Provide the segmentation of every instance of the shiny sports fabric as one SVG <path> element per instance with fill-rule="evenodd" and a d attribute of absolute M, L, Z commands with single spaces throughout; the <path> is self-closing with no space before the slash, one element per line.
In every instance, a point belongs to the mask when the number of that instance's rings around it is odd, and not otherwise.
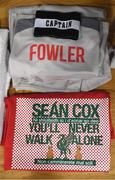
<path fill-rule="evenodd" d="M 4 152 L 5 160 L 5 170 L 29 170 L 36 171 L 34 170 L 47 171 L 88 171 L 97 172 L 95 171 L 108 172 L 110 169 L 110 142 L 111 138 L 114 138 L 114 131 L 113 131 L 110 113 L 110 98 L 109 93 L 101 91 L 94 91 L 96 92 L 80 93 L 54 93 L 20 94 L 8 97 L 5 99 L 6 107 L 5 127 L 4 132 L 3 141 L 5 148 L 5 154 Z"/>
<path fill-rule="evenodd" d="M 111 79 L 111 75 L 108 52 L 107 43 L 108 30 L 109 26 L 107 22 L 105 22 L 105 14 L 103 10 L 95 8 L 88 7 L 58 6 L 41 6 L 21 8 L 17 8 L 11 9 L 9 14 L 10 16 L 9 21 L 10 25 L 11 45 L 11 51 L 9 68 L 10 74 L 13 80 L 13 85 L 16 90 L 25 90 L 47 92 L 89 91 L 105 83 Z M 40 10 L 44 11 L 69 12 L 73 12 L 75 11 L 81 14 L 80 31 L 78 40 L 66 39 L 59 38 L 47 36 L 37 37 L 34 36 L 34 29 L 35 13 Z"/>
<path fill-rule="evenodd" d="M 0 29 L 0 142 L 1 142 L 3 127 L 4 110 L 4 97 L 8 96 L 7 95 L 7 91 L 9 86 L 9 79 L 11 79 L 7 77 L 9 77 L 8 74 L 8 52 L 7 48 L 8 44 L 8 30 L 6 29 Z"/>

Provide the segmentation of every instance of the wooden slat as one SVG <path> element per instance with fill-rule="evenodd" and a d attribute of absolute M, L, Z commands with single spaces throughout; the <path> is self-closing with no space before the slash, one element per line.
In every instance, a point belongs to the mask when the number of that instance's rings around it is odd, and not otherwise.
<path fill-rule="evenodd" d="M 26 5 L 41 4 L 68 4 L 66 5 L 70 4 L 68 5 L 74 4 L 78 4 L 82 5 L 87 4 L 94 4 L 99 6 L 100 5 L 115 5 L 115 0 L 92 0 L 94 1 L 90 0 L 78 0 L 80 1 L 72 0 L 65 0 L 67 1 L 63 0 L 65 1 L 59 0 L 47 0 L 49 1 L 45 0 L 38 0 L 40 1 L 36 0 L 29 0 L 29 3 L 28 0 L 23 0 L 25 1 L 19 0 L 18 1 L 14 3 L 14 0 L 1 0 L 1 5 L 7 4 L 6 5 L 6 6 L 10 6 L 10 8 L 13 4 L 13 6 L 20 5 Z"/>

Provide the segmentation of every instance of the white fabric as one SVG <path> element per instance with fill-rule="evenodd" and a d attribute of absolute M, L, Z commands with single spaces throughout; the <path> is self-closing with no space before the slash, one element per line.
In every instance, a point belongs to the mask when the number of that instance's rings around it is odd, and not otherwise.
<path fill-rule="evenodd" d="M 74 91 L 88 91 L 93 89 L 105 83 L 111 79 L 111 74 L 109 60 L 107 45 L 107 40 L 109 24 L 106 22 L 100 21 L 100 32 L 89 28 L 81 27 L 81 34 L 80 38 L 76 41 L 70 40 L 63 40 L 50 37 L 43 37 L 35 38 L 33 35 L 33 28 L 29 28 L 19 32 L 14 36 L 14 27 L 13 25 L 17 22 L 18 18 L 24 19 L 25 17 L 29 18 L 34 15 L 35 17 L 35 12 L 37 9 L 59 11 L 67 12 L 70 11 L 77 11 L 82 13 L 82 15 L 90 17 L 103 18 L 105 17 L 104 11 L 99 9 L 73 6 L 69 8 L 68 6 L 39 6 L 41 7 L 21 8 L 17 9 L 17 8 L 10 11 L 10 30 L 12 39 L 11 44 L 13 43 L 12 50 L 10 58 L 10 74 L 13 79 L 13 83 L 14 87 L 18 90 L 23 90 L 21 89 L 36 91 L 50 92 L 57 91 L 65 92 Z M 70 65 L 58 62 L 48 62 L 47 58 L 43 61 L 37 61 L 36 56 L 30 63 L 29 58 L 29 48 L 31 44 L 47 44 L 51 45 L 52 44 L 63 45 L 66 47 L 70 46 L 73 47 L 82 47 L 86 53 L 84 55 L 85 59 L 85 63 L 81 65 L 82 64 L 72 64 Z M 67 55 L 67 51 L 65 48 L 65 55 Z"/>
<path fill-rule="evenodd" d="M 24 7 L 13 8 L 9 10 L 9 23 L 10 39 L 10 44 L 12 48 L 12 44 L 14 35 L 14 30 L 17 20 L 20 19 L 31 18 L 35 17 L 35 14 L 37 10 L 44 10 L 55 11 L 66 12 L 70 12 L 74 11 L 81 12 L 83 16 L 95 18 L 95 17 L 98 18 L 105 19 L 106 15 L 105 10 L 100 8 L 88 7 L 72 6 L 64 6 L 52 5 L 54 6 L 50 5 L 40 5 L 42 6 L 38 5 L 40 6 Z"/>
<path fill-rule="evenodd" d="M 0 142 L 1 142 L 3 127 L 4 110 L 4 97 L 7 96 L 7 92 L 9 85 L 8 70 L 8 52 L 7 48 L 8 44 L 8 30 L 6 29 L 0 29 Z"/>
<path fill-rule="evenodd" d="M 62 22 L 56 19 L 49 19 L 51 20 L 49 22 L 53 21 L 53 24 L 55 20 L 58 22 L 56 25 L 50 26 L 51 25 L 47 25 L 46 27 L 46 23 L 47 19 L 36 18 L 35 20 L 35 24 L 34 27 L 49 28 L 54 28 L 54 26 L 55 26 L 56 29 L 62 29 L 62 30 L 67 28 L 68 29 L 73 29 L 77 30 L 75 29 L 79 30 L 80 28 L 80 21 L 74 20 L 71 19 L 72 24 L 71 25 L 70 27 L 66 27 L 65 25 L 65 27 L 61 26 L 59 26 L 59 22 Z M 69 21 L 62 21 L 65 23 L 69 23 Z"/>

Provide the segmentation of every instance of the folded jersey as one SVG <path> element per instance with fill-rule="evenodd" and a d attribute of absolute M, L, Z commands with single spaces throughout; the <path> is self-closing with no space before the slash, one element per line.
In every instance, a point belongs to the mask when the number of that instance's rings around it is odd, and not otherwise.
<path fill-rule="evenodd" d="M 110 105 L 109 94 L 105 92 L 98 92 L 82 93 L 66 93 L 24 94 L 16 95 L 6 98 L 5 103 L 6 103 L 6 107 L 5 128 L 3 141 L 5 145 L 5 169 L 25 170 L 29 170 L 72 171 L 109 171 L 110 167 L 110 138 L 114 136 L 110 115 Z"/>
<path fill-rule="evenodd" d="M 36 11 L 41 10 L 54 11 L 58 12 L 56 11 L 63 12 L 77 12 L 82 13 L 83 16 L 87 17 L 98 18 L 102 20 L 104 20 L 106 18 L 105 14 L 106 16 L 105 10 L 100 8 L 89 7 L 71 6 L 62 6 L 54 5 L 56 6 L 48 5 L 44 5 L 40 6 L 25 7 L 21 7 L 10 9 L 9 14 L 9 22 L 10 38 L 10 43 L 12 47 L 12 44 L 14 36 L 15 30 L 15 26 L 17 22 L 17 20 L 22 19 L 35 18 L 35 15 Z"/>
<path fill-rule="evenodd" d="M 6 29 L 0 29 L 0 143 L 1 141 L 2 135 L 3 125 L 4 109 L 4 97 L 7 96 L 7 92 L 9 85 L 8 70 L 8 52 L 7 48 L 8 44 L 8 30 Z"/>
<path fill-rule="evenodd" d="M 80 35 L 78 40 L 64 39 L 52 37 L 34 37 L 33 30 L 34 32 L 34 19 L 29 17 L 34 15 L 33 11 L 30 7 L 29 11 L 30 15 L 29 16 L 28 15 L 28 9 L 14 9 L 14 12 L 10 11 L 10 17 L 12 17 L 14 13 L 18 12 L 18 17 L 15 21 L 15 27 L 13 31 L 14 32 L 13 44 L 10 59 L 10 72 L 13 82 L 14 87 L 18 90 L 46 91 L 87 91 L 92 89 L 106 82 L 111 79 L 111 76 L 109 64 L 108 51 L 106 47 L 106 43 L 108 32 L 108 24 L 98 19 L 97 16 L 93 19 L 86 14 L 86 17 L 84 14 L 85 8 L 79 9 L 79 13 L 81 13 Z M 55 10 L 56 6 L 46 6 L 48 10 L 52 7 L 52 10 Z M 42 10 L 47 9 L 40 5 L 39 9 Z M 62 6 L 62 11 L 66 12 L 65 6 Z M 60 11 L 58 6 L 56 10 Z M 92 12 L 95 11 L 92 7 Z M 72 8 L 69 9 L 72 11 Z M 11 30 L 12 33 L 12 27 Z"/>

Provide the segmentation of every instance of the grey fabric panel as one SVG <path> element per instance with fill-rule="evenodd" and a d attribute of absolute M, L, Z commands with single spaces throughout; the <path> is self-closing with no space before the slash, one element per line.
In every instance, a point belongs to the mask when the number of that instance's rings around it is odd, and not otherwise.
<path fill-rule="evenodd" d="M 19 21 L 18 19 L 15 29 L 15 34 L 28 28 L 32 28 L 34 25 L 34 23 L 35 19 L 20 19 Z M 81 26 L 82 26 L 94 29 L 98 31 L 100 31 L 100 21 L 99 21 L 96 19 L 86 17 L 82 17 L 81 22 Z"/>
<path fill-rule="evenodd" d="M 19 21 L 18 19 L 15 29 L 15 34 L 28 28 L 30 28 L 34 26 L 34 19 L 20 19 Z"/>
<path fill-rule="evenodd" d="M 84 17 L 81 19 L 81 26 L 82 26 L 94 29 L 98 31 L 100 31 L 100 21 L 96 19 L 92 18 Z"/>

